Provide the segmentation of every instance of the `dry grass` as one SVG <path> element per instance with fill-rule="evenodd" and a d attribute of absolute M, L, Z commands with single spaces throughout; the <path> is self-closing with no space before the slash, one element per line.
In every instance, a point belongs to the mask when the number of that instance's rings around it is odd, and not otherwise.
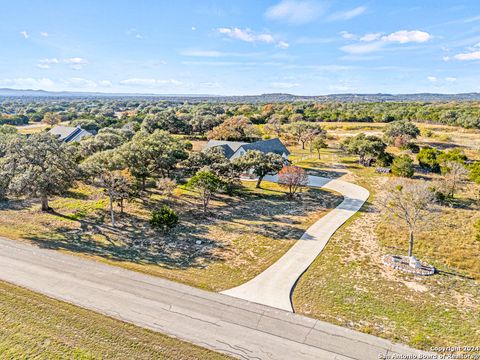
<path fill-rule="evenodd" d="M 335 234 L 321 254 L 299 281 L 293 295 L 294 310 L 306 315 L 351 328 L 409 344 L 415 347 L 427 349 L 431 346 L 468 345 L 480 343 L 480 289 L 478 260 L 480 256 L 480 246 L 475 236 L 473 224 L 480 217 L 478 204 L 471 200 L 473 195 L 479 189 L 471 186 L 462 191 L 452 207 L 442 207 L 425 231 L 420 232 L 416 243 L 415 252 L 419 257 L 432 263 L 440 270 L 440 274 L 424 278 L 401 273 L 383 266 L 380 259 L 384 254 L 395 252 L 404 253 L 407 247 L 406 232 L 398 222 L 387 221 L 376 204 L 376 195 L 391 177 L 375 174 L 374 169 L 362 168 L 355 164 L 355 159 L 336 149 L 330 149 L 331 154 L 319 162 L 312 157 L 307 158 L 304 152 L 296 150 L 294 156 L 300 164 L 307 165 L 321 171 L 330 170 L 330 161 L 338 172 L 350 172 L 346 176 L 347 180 L 356 182 L 370 190 L 371 196 L 366 206 Z"/>
<path fill-rule="evenodd" d="M 79 186 L 66 197 L 55 199 L 50 205 L 57 211 L 52 214 L 40 212 L 37 204 L 26 201 L 14 201 L 0 204 L 0 235 L 11 238 L 28 240 L 40 246 L 67 251 L 138 271 L 166 278 L 210 290 L 220 291 L 238 285 L 251 279 L 269 266 L 285 253 L 303 233 L 306 228 L 341 201 L 341 197 L 330 192 L 314 189 L 304 192 L 303 201 L 289 201 L 277 184 L 263 182 L 263 189 L 255 189 L 252 181 L 244 184 L 241 195 L 233 197 L 220 195 L 213 200 L 210 213 L 204 217 L 196 194 L 179 187 L 177 195 L 168 201 L 153 191 L 142 201 L 138 200 L 126 205 L 126 214 L 118 217 L 118 225 L 114 228 L 108 224 L 107 201 L 102 191 L 88 186 Z M 152 230 L 148 223 L 150 211 L 166 203 L 177 210 L 181 220 L 179 226 L 170 234 L 166 236 Z"/>
<path fill-rule="evenodd" d="M 144 329 L 38 294 L 0 281 L 0 358 L 5 359 L 120 359 L 173 359 L 177 360 L 198 359 L 230 359 L 228 357 L 158 333 Z"/>

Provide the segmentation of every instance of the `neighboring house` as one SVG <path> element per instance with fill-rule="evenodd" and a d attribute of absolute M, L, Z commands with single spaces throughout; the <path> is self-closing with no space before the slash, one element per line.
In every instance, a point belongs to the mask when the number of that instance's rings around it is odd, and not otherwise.
<path fill-rule="evenodd" d="M 251 143 L 228 141 L 210 140 L 205 147 L 204 150 L 217 147 L 222 148 L 225 155 L 228 159 L 232 160 L 237 158 L 241 156 L 250 150 L 256 150 L 260 151 L 264 153 L 275 153 L 282 156 L 283 158 L 287 160 L 290 153 L 284 144 L 277 138 L 266 140 L 258 141 Z"/>
<path fill-rule="evenodd" d="M 74 142 L 80 141 L 82 138 L 93 135 L 92 133 L 83 129 L 78 126 L 77 127 L 59 126 L 55 126 L 48 132 L 51 134 L 58 137 L 59 140 L 65 143 Z"/>

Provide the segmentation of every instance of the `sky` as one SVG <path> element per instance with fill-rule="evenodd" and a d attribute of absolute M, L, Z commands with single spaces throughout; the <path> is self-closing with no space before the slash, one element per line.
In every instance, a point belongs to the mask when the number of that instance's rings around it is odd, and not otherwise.
<path fill-rule="evenodd" d="M 303 95 L 317 95 L 337 93 L 410 93 L 427 92 L 452 93 L 480 91 L 480 1 L 410 0 L 272 0 L 215 1 L 211 0 L 96 0 L 69 1 L 57 0 L 0 0 L 0 87 L 57 91 L 90 91 L 116 93 L 197 94 L 240 95 L 270 93 L 289 93 Z"/>

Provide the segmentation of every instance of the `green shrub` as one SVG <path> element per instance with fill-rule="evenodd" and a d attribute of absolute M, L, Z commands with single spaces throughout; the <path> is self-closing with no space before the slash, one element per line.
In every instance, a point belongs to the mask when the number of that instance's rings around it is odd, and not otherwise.
<path fill-rule="evenodd" d="M 440 165 L 437 157 L 441 154 L 441 151 L 431 147 L 427 147 L 422 148 L 417 155 L 417 159 L 420 165 L 423 169 L 428 170 L 434 172 L 440 172 Z"/>
<path fill-rule="evenodd" d="M 392 169 L 392 175 L 410 178 L 414 175 L 413 163 L 412 159 L 407 155 L 403 155 L 395 158 L 393 161 L 391 169 Z"/>
<path fill-rule="evenodd" d="M 412 152 L 413 153 L 418 153 L 420 150 L 419 146 L 416 144 L 412 142 L 408 142 L 402 146 L 402 150 L 407 150 Z"/>
<path fill-rule="evenodd" d="M 376 165 L 379 166 L 383 167 L 387 167 L 391 165 L 394 158 L 391 154 L 387 152 L 382 152 L 377 158 L 375 162 Z"/>
<path fill-rule="evenodd" d="M 179 218 L 177 213 L 172 209 L 165 205 L 159 209 L 153 211 L 151 215 L 150 224 L 152 227 L 161 229 L 165 233 L 177 226 Z"/>
<path fill-rule="evenodd" d="M 436 138 L 440 141 L 443 142 L 447 142 L 451 141 L 451 137 L 447 134 L 438 134 L 437 136 L 436 134 Z"/>
<path fill-rule="evenodd" d="M 432 130 L 428 129 L 422 129 L 421 131 L 421 135 L 425 137 L 430 138 L 434 136 L 434 132 Z"/>
<path fill-rule="evenodd" d="M 428 189 L 432 192 L 432 193 L 435 199 L 435 201 L 441 204 L 445 203 L 448 198 L 448 196 L 443 189 L 433 186 Z"/>

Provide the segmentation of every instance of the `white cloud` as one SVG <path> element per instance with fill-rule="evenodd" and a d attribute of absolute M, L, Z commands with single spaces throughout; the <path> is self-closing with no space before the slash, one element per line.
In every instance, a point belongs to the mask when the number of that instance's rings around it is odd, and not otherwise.
<path fill-rule="evenodd" d="M 358 6 L 358 7 L 348 10 L 339 12 L 337 12 L 329 16 L 329 20 L 334 20 L 332 21 L 341 20 L 349 20 L 362 14 L 366 11 L 366 7 L 362 6 Z"/>
<path fill-rule="evenodd" d="M 200 86 L 208 88 L 219 88 L 221 87 L 220 83 L 216 82 L 203 82 L 199 83 Z"/>
<path fill-rule="evenodd" d="M 143 39 L 143 35 L 136 30 L 138 29 L 132 28 L 131 28 L 125 32 L 129 36 L 131 36 L 137 39 Z"/>
<path fill-rule="evenodd" d="M 37 65 L 38 68 L 44 69 L 48 69 L 52 66 L 51 65 L 64 63 L 62 64 L 68 64 L 72 69 L 76 70 L 80 70 L 82 69 L 84 65 L 88 64 L 88 61 L 86 59 L 78 57 L 73 57 L 71 58 L 58 59 L 56 58 L 49 58 L 41 59 Z"/>
<path fill-rule="evenodd" d="M 433 76 L 429 76 L 427 77 L 428 81 L 432 82 L 436 82 L 438 80 L 437 77 Z"/>
<path fill-rule="evenodd" d="M 174 79 L 164 79 L 142 78 L 131 78 L 129 79 L 122 80 L 121 79 L 120 84 L 124 85 L 141 86 L 150 87 L 154 87 L 168 85 L 176 85 L 174 86 L 182 85 L 182 82 L 179 81 Z"/>
<path fill-rule="evenodd" d="M 433 37 L 428 33 L 423 31 L 415 30 L 401 30 L 382 37 L 382 40 L 388 42 L 398 42 L 402 44 L 411 42 L 422 43 L 428 41 Z"/>
<path fill-rule="evenodd" d="M 404 44 L 413 42 L 418 43 L 422 43 L 432 39 L 432 34 L 418 30 L 400 30 L 387 35 L 382 35 L 382 33 L 369 33 L 359 37 L 353 34 L 346 32 L 341 33 L 344 38 L 346 33 L 348 35 L 347 39 L 358 39 L 364 43 L 358 43 L 346 45 L 341 47 L 341 50 L 351 54 L 362 54 L 377 51 L 384 47 L 386 44 L 393 43 L 397 43 Z"/>
<path fill-rule="evenodd" d="M 108 80 L 100 80 L 99 82 L 98 80 L 98 85 L 102 87 L 110 87 L 112 86 L 112 82 Z"/>
<path fill-rule="evenodd" d="M 273 37 L 269 34 L 266 33 L 256 34 L 250 29 L 246 28 L 247 29 L 241 29 L 236 27 L 232 28 L 227 28 L 218 28 L 218 32 L 231 38 L 236 39 L 247 42 L 264 42 L 269 43 L 273 42 Z"/>
<path fill-rule="evenodd" d="M 37 65 L 38 68 L 43 69 L 48 69 L 50 68 L 52 64 L 58 64 L 60 61 L 56 58 L 47 58 L 45 59 L 41 59 Z"/>
<path fill-rule="evenodd" d="M 86 59 L 78 57 L 74 57 L 70 58 L 66 58 L 61 61 L 64 63 L 69 64 L 70 68 L 75 70 L 79 70 L 83 69 L 84 65 L 88 64 L 88 62 Z"/>
<path fill-rule="evenodd" d="M 0 85 L 5 86 L 24 89 L 33 89 L 35 90 L 52 88 L 55 84 L 51 79 L 47 78 L 16 78 L 14 79 L 0 79 Z"/>
<path fill-rule="evenodd" d="M 40 35 L 43 37 L 48 37 L 49 35 L 49 33 L 47 32 L 40 32 Z"/>
<path fill-rule="evenodd" d="M 251 29 L 247 28 L 243 29 L 236 27 L 230 28 L 226 27 L 216 29 L 219 33 L 233 39 L 241 40 L 242 41 L 252 43 L 258 42 L 272 44 L 270 43 L 275 43 L 277 47 L 284 49 L 288 48 L 289 44 L 284 41 L 276 41 L 273 35 L 266 33 L 254 33 Z"/>
<path fill-rule="evenodd" d="M 89 62 L 86 59 L 78 57 L 74 57 L 70 58 L 67 58 L 63 59 L 64 64 L 65 63 L 74 64 L 86 64 Z"/>
<path fill-rule="evenodd" d="M 360 38 L 361 41 L 368 42 L 374 41 L 380 39 L 382 35 L 381 33 L 368 33 L 370 34 L 366 34 L 361 37 Z"/>
<path fill-rule="evenodd" d="M 82 78 L 76 77 L 69 79 L 65 81 L 66 84 L 72 86 L 76 88 L 96 88 L 98 84 L 94 81 Z"/>
<path fill-rule="evenodd" d="M 57 64 L 61 62 L 56 58 L 45 58 L 47 59 L 42 59 L 41 58 L 40 63 L 49 64 Z"/>
<path fill-rule="evenodd" d="M 29 35 L 27 31 L 21 31 L 20 34 L 25 38 L 23 39 L 28 39 L 29 37 Z"/>
<path fill-rule="evenodd" d="M 185 49 L 180 51 L 180 54 L 185 56 L 196 57 L 218 58 L 221 57 L 252 57 L 264 55 L 262 52 L 225 52 L 214 50 L 190 49 Z M 279 43 L 278 47 L 285 46 L 284 44 Z M 288 44 L 285 45 L 288 47 Z"/>
<path fill-rule="evenodd" d="M 198 29 L 194 26 L 192 26 L 191 29 L 192 31 L 196 31 Z"/>
<path fill-rule="evenodd" d="M 448 82 L 453 82 L 457 81 L 457 78 L 453 77 L 447 77 L 444 79 Z"/>
<path fill-rule="evenodd" d="M 480 60 L 480 51 L 473 51 L 475 52 L 466 53 L 462 53 L 454 55 L 454 58 L 461 61 L 476 60 Z"/>
<path fill-rule="evenodd" d="M 449 56 L 444 56 L 442 57 L 443 61 L 447 62 L 448 61 L 451 59 Z"/>
<path fill-rule="evenodd" d="M 376 51 L 380 49 L 384 46 L 384 42 L 380 41 L 364 43 L 351 44 L 343 46 L 339 49 L 350 54 L 363 54 L 372 52 Z"/>
<path fill-rule="evenodd" d="M 277 20 L 282 20 L 295 25 L 299 25 L 311 22 L 320 16 L 324 11 L 324 7 L 317 2 L 308 0 L 304 1 L 292 0 L 282 0 L 281 2 L 267 9 L 265 14 L 267 18 Z"/>
<path fill-rule="evenodd" d="M 181 55 L 187 56 L 198 57 L 220 57 L 225 56 L 225 53 L 219 51 L 213 50 L 198 50 L 193 49 L 189 50 L 185 50 L 181 51 Z"/>
<path fill-rule="evenodd" d="M 272 84 L 271 82 L 271 87 L 277 89 L 289 89 L 293 88 L 298 87 L 301 85 L 297 83 L 279 82 L 273 82 Z"/>
<path fill-rule="evenodd" d="M 347 31 L 341 31 L 340 34 L 342 37 L 343 38 L 349 40 L 356 39 L 357 37 L 358 36 L 354 34 Z"/>

